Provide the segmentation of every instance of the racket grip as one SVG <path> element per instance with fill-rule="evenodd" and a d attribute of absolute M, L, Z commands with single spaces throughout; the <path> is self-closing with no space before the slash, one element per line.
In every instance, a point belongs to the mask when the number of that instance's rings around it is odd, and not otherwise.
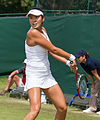
<path fill-rule="evenodd" d="M 70 64 L 73 64 L 73 61 L 70 61 Z"/>
<path fill-rule="evenodd" d="M 70 61 L 70 64 L 73 64 L 73 61 Z M 75 66 L 76 72 L 78 70 L 77 66 L 76 68 Z"/>

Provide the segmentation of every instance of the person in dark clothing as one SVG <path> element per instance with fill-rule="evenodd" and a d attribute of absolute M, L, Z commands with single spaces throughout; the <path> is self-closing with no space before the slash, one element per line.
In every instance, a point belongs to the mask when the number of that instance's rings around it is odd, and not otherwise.
<path fill-rule="evenodd" d="M 77 60 L 80 64 L 83 69 L 84 69 L 88 76 L 91 81 L 92 84 L 91 89 L 91 97 L 89 103 L 89 108 L 85 110 L 83 110 L 83 112 L 88 113 L 96 112 L 97 110 L 97 101 L 98 95 L 100 91 L 100 61 L 90 57 L 89 54 L 90 53 L 88 53 L 84 50 L 80 50 L 76 53 L 75 57 L 76 55 Z M 100 115 L 100 111 L 98 112 L 96 113 Z M 96 82 L 95 80 L 94 78 L 96 78 Z"/>

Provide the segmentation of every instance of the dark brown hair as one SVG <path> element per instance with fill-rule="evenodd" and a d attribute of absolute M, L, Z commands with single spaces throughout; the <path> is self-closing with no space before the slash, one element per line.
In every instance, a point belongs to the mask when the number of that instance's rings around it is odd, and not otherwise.
<path fill-rule="evenodd" d="M 86 58 L 90 57 L 90 53 L 88 51 L 86 55 L 85 54 Z"/>

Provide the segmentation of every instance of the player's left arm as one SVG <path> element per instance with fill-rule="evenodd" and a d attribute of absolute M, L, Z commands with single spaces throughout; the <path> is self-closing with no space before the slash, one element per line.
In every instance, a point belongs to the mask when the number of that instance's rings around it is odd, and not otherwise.
<path fill-rule="evenodd" d="M 100 76 L 98 74 L 96 69 L 91 71 L 92 73 L 99 82 L 100 82 Z"/>
<path fill-rule="evenodd" d="M 73 72 L 76 70 L 75 66 L 74 68 L 72 64 L 70 64 L 70 60 L 68 60 L 65 58 L 55 54 L 49 51 L 48 52 L 49 54 L 57 60 L 58 60 L 64 63 L 68 66 L 69 66 L 72 72 Z M 76 67 L 76 62 L 77 61 L 73 60 L 73 63 Z M 74 71 L 74 69 L 75 69 L 75 70 Z"/>
<path fill-rule="evenodd" d="M 56 59 L 64 63 L 68 62 L 67 61 L 67 59 L 63 57 L 57 55 L 49 51 L 48 52 L 49 54 Z"/>

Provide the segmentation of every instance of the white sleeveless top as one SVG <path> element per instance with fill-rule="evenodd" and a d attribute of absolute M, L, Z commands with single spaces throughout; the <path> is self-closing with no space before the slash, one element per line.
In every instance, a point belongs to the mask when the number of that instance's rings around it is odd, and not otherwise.
<path fill-rule="evenodd" d="M 33 46 L 31 46 L 31 47 L 26 44 L 26 43 L 25 41 L 25 45 L 26 59 L 27 59 L 26 64 L 35 68 L 36 69 L 41 69 L 39 70 L 43 69 L 41 70 L 46 69 L 51 69 L 49 68 L 50 66 L 48 59 L 48 50 L 47 50 L 39 45 Z M 44 34 L 41 33 L 45 39 L 49 41 L 49 37 L 48 36 L 44 30 L 42 30 Z"/>
<path fill-rule="evenodd" d="M 31 47 L 26 44 L 26 43 L 25 41 L 25 45 L 26 59 L 26 83 L 24 89 L 24 91 L 26 91 L 31 88 L 35 87 L 39 87 L 44 89 L 49 88 L 57 84 L 56 80 L 54 78 L 51 73 L 50 68 L 50 66 L 48 58 L 48 50 L 47 50 L 41 46 L 39 45 L 33 46 Z M 45 31 L 43 29 L 43 32 L 44 34 L 41 33 L 45 39 L 49 41 L 49 38 Z"/>

